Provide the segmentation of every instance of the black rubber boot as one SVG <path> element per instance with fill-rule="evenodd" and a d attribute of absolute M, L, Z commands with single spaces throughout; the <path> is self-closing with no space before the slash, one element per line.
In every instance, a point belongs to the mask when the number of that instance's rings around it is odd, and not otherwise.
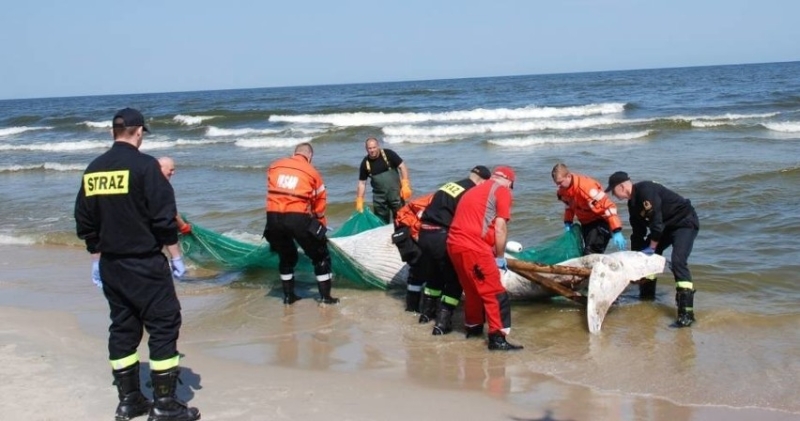
<path fill-rule="evenodd" d="M 406 290 L 406 303 L 405 312 L 411 312 L 420 313 L 420 301 L 422 294 L 420 291 L 414 291 Z"/>
<path fill-rule="evenodd" d="M 140 371 L 140 363 L 137 361 L 134 365 L 118 370 L 113 370 L 114 383 L 117 388 L 119 400 L 115 415 L 115 420 L 120 421 L 126 421 L 138 416 L 145 415 L 150 411 L 152 404 L 141 392 L 139 375 Z"/>
<path fill-rule="evenodd" d="M 423 293 L 421 305 L 420 316 L 418 321 L 421 325 L 427 323 L 436 318 L 436 313 L 439 300 L 439 297 L 434 297 Z"/>
<path fill-rule="evenodd" d="M 693 309 L 693 298 L 695 290 L 682 288 L 678 288 L 676 292 L 677 318 L 675 322 L 670 326 L 677 328 L 689 327 L 696 321 Z"/>
<path fill-rule="evenodd" d="M 484 326 L 482 325 L 478 325 L 476 326 L 466 326 L 465 329 L 465 334 L 467 339 L 471 338 L 472 337 L 482 337 L 484 330 Z"/>
<path fill-rule="evenodd" d="M 494 351 L 511 351 L 522 350 L 524 347 L 520 345 L 515 345 L 511 343 L 507 342 L 504 335 L 500 332 L 494 332 L 488 334 L 488 349 Z"/>
<path fill-rule="evenodd" d="M 339 299 L 331 296 L 332 281 L 330 280 L 318 282 L 318 288 L 322 303 L 327 304 L 337 304 L 339 301 Z"/>
<path fill-rule="evenodd" d="M 440 302 L 439 308 L 437 312 L 436 322 L 434 328 L 433 326 L 432 335 L 444 335 L 449 333 L 453 331 L 452 324 L 452 319 L 454 308 L 452 305 Z"/>
<path fill-rule="evenodd" d="M 153 388 L 154 404 L 149 414 L 148 421 L 192 421 L 199 420 L 201 415 L 198 409 L 193 407 L 189 407 L 183 402 L 177 399 L 176 394 L 176 390 L 180 372 L 179 366 L 163 371 L 151 371 L 151 380 Z"/>
<path fill-rule="evenodd" d="M 648 279 L 644 278 L 639 285 L 639 296 L 640 300 L 644 300 L 649 301 L 655 300 L 656 296 L 656 291 L 657 279 Z"/>
<path fill-rule="evenodd" d="M 290 305 L 297 301 L 301 299 L 301 297 L 297 296 L 294 291 L 295 287 L 295 283 L 294 279 L 286 281 L 282 281 L 282 285 L 284 294 L 283 304 Z"/>

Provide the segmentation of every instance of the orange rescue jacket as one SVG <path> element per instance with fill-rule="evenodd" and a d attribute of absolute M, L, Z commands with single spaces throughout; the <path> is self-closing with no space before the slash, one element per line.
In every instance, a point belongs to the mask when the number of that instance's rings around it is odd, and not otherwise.
<path fill-rule="evenodd" d="M 569 188 L 559 188 L 557 193 L 559 197 L 565 204 L 564 221 L 571 223 L 576 217 L 581 224 L 586 224 L 601 219 L 606 219 L 612 231 L 617 231 L 623 227 L 617 213 L 617 208 L 613 201 L 606 194 L 602 186 L 595 180 L 588 176 L 572 173 L 572 182 Z"/>
<path fill-rule="evenodd" d="M 395 227 L 406 226 L 410 228 L 412 239 L 417 240 L 421 225 L 421 221 L 420 219 L 425 209 L 430 203 L 433 197 L 433 193 L 429 194 L 409 202 L 398 210 L 395 219 Z"/>
<path fill-rule="evenodd" d="M 306 213 L 319 220 L 322 225 L 327 226 L 327 222 L 325 214 L 327 199 L 327 194 L 322 177 L 318 172 L 303 155 L 297 154 L 291 157 L 279 159 L 271 164 L 267 171 L 267 184 L 266 207 L 267 212 L 288 213 Z"/>

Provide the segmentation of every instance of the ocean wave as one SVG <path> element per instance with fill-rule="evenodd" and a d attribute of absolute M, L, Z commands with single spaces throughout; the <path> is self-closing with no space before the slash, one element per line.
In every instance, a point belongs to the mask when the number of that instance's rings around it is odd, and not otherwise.
<path fill-rule="evenodd" d="M 495 109 L 485 109 L 481 108 L 470 110 L 435 113 L 426 112 L 414 113 L 399 113 L 365 112 L 321 114 L 285 115 L 271 115 L 268 121 L 277 122 L 304 123 L 325 123 L 337 126 L 359 126 L 389 124 L 398 124 L 419 123 L 441 121 L 494 121 L 575 117 L 619 113 L 623 112 L 625 108 L 625 103 L 602 103 L 568 107 L 538 107 L 534 106 L 512 109 L 503 108 Z"/>
<path fill-rule="evenodd" d="M 20 165 L 0 166 L 0 172 L 9 172 L 32 171 L 44 170 L 47 171 L 82 171 L 86 168 L 86 164 L 64 164 L 58 163 L 46 162 L 42 164 Z"/>
<path fill-rule="evenodd" d="M 43 130 L 50 130 L 54 127 L 46 126 L 35 127 L 21 126 L 16 127 L 12 127 L 4 128 L 0 129 L 0 136 L 8 136 L 26 132 L 28 131 Z"/>
<path fill-rule="evenodd" d="M 553 137 L 535 136 L 505 139 L 497 139 L 489 140 L 488 143 L 499 146 L 508 147 L 522 147 L 549 144 L 562 144 L 579 143 L 597 141 L 622 141 L 640 139 L 647 137 L 655 132 L 652 130 L 640 131 L 605 135 L 578 137 Z"/>
<path fill-rule="evenodd" d="M 235 145 L 238 147 L 247 148 L 282 148 L 294 146 L 303 142 L 310 142 L 312 138 L 296 138 L 274 137 L 261 137 L 259 138 L 240 139 L 235 141 Z"/>
<path fill-rule="evenodd" d="M 409 137 L 442 136 L 466 136 L 485 133 L 502 133 L 525 132 L 549 130 L 567 130 L 584 129 L 603 126 L 617 125 L 646 122 L 649 120 L 629 120 L 605 117 L 598 117 L 568 120 L 509 121 L 495 123 L 427 126 L 415 126 L 411 125 L 397 126 L 385 126 L 382 131 L 388 136 L 398 137 L 403 136 Z"/>
<path fill-rule="evenodd" d="M 216 118 L 216 116 L 200 116 L 184 115 L 180 114 L 173 117 L 173 120 L 181 124 L 186 125 L 198 125 L 207 120 Z"/>
<path fill-rule="evenodd" d="M 112 142 L 110 141 L 95 141 L 86 140 L 82 141 L 78 141 L 54 143 L 47 143 L 25 144 L 20 145 L 16 144 L 0 144 L 0 151 L 33 151 L 56 152 L 85 151 L 84 150 L 107 148 L 111 146 Z"/>
<path fill-rule="evenodd" d="M 259 129 L 251 128 L 229 129 L 220 128 L 213 126 L 209 126 L 206 130 L 206 135 L 210 137 L 231 137 L 236 136 L 259 135 L 275 134 L 284 131 L 281 129 Z"/>
<path fill-rule="evenodd" d="M 105 128 L 109 129 L 113 126 L 111 121 L 84 121 L 76 124 L 80 125 L 84 125 L 91 128 Z"/>
<path fill-rule="evenodd" d="M 762 123 L 761 125 L 767 129 L 773 131 L 793 133 L 800 132 L 800 122 L 776 122 L 772 123 Z"/>
<path fill-rule="evenodd" d="M 19 237 L 0 234 L 0 245 L 31 245 L 36 244 L 36 240 L 32 238 L 26 237 Z"/>

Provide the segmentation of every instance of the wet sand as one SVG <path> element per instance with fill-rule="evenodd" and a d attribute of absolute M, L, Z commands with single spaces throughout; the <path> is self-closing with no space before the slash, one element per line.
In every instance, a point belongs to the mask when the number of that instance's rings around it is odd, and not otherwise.
<path fill-rule="evenodd" d="M 305 299 L 288 308 L 281 304 L 279 295 L 260 279 L 265 273 L 218 275 L 189 270 L 191 280 L 177 284 L 183 307 L 184 324 L 179 344 L 184 369 L 178 395 L 200 409 L 204 420 L 373 420 L 444 419 L 517 420 L 795 420 L 800 416 L 797 382 L 798 360 L 790 349 L 772 357 L 760 355 L 746 341 L 759 342 L 757 326 L 733 336 L 723 313 L 711 311 L 701 328 L 676 331 L 664 327 L 673 310 L 666 298 L 650 305 L 622 305 L 608 316 L 602 335 L 590 336 L 581 323 L 581 312 L 568 303 L 540 304 L 515 303 L 512 339 L 527 346 L 524 351 L 508 354 L 489 353 L 481 339 L 466 340 L 460 331 L 441 337 L 430 336 L 430 325 L 420 327 L 415 316 L 402 311 L 401 293 L 334 288 L 343 301 L 337 306 L 319 306 L 313 299 L 317 294 L 310 283 L 299 290 Z M 0 403 L 6 420 L 80 419 L 105 421 L 113 416 L 116 398 L 106 354 L 107 308 L 102 293 L 90 283 L 88 254 L 78 248 L 0 246 L 0 378 Z M 752 358 L 737 369 L 736 343 Z M 785 338 L 787 348 L 795 344 L 796 333 Z M 783 360 L 784 371 L 775 370 L 775 359 Z M 140 346 L 141 359 L 147 361 L 147 347 Z M 795 319 L 788 319 L 787 328 L 796 330 Z"/>

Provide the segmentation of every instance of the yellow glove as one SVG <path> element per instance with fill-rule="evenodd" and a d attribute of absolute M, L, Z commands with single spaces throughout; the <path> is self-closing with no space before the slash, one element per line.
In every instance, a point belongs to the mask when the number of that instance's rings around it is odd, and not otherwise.
<path fill-rule="evenodd" d="M 412 195 L 412 190 L 410 185 L 410 181 L 407 179 L 402 179 L 401 182 L 401 186 L 400 195 L 401 197 L 404 201 L 409 199 Z"/>
<path fill-rule="evenodd" d="M 362 197 L 357 197 L 356 200 L 356 211 L 362 213 L 363 213 L 364 207 L 364 201 Z"/>

